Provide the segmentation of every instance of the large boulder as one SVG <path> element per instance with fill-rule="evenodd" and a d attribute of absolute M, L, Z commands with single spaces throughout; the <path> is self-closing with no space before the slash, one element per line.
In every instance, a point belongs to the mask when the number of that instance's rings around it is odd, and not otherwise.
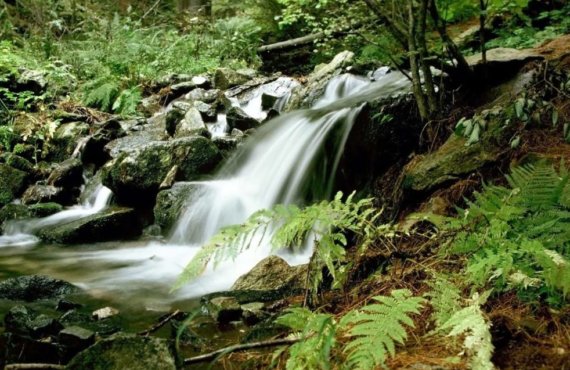
<path fill-rule="evenodd" d="M 62 188 L 49 185 L 32 185 L 26 190 L 22 196 L 22 203 L 28 205 L 42 203 L 54 202 L 62 204 L 70 205 L 75 203 L 75 200 L 79 194 L 78 187 L 74 190 L 68 191 Z"/>
<path fill-rule="evenodd" d="M 140 125 L 132 127 L 126 136 L 123 136 L 108 143 L 104 146 L 105 151 L 111 158 L 115 158 L 125 152 L 131 152 L 143 148 L 151 142 L 159 141 L 168 139 L 168 135 L 166 131 L 165 123 L 166 117 L 165 115 L 158 115 L 148 120 L 150 121 L 146 124 Z"/>
<path fill-rule="evenodd" d="M 126 369 L 135 370 L 176 370 L 176 362 L 174 352 L 165 340 L 151 337 L 143 337 L 135 335 L 117 334 L 106 339 L 104 339 L 80 353 L 67 365 L 66 369 L 71 370 L 122 370 Z"/>
<path fill-rule="evenodd" d="M 207 129 L 200 112 L 197 108 L 191 107 L 186 112 L 183 119 L 179 122 L 176 128 L 174 136 L 177 138 L 194 135 L 200 134 Z"/>
<path fill-rule="evenodd" d="M 145 205 L 152 205 L 161 184 L 169 172 L 174 166 L 178 166 L 177 180 L 184 181 L 196 180 L 201 176 L 208 173 L 214 169 L 221 159 L 219 151 L 209 139 L 198 136 L 190 136 L 166 142 L 153 142 L 138 150 L 123 153 L 104 168 L 103 183 L 113 191 L 119 201 L 125 204 L 136 206 Z"/>
<path fill-rule="evenodd" d="M 80 289 L 72 284 L 65 281 L 39 275 L 31 275 L 12 278 L 0 282 L 0 299 L 28 301 L 29 302 L 45 299 L 57 299 L 80 291 Z"/>
<path fill-rule="evenodd" d="M 214 77 L 214 85 L 216 89 L 226 90 L 227 89 L 239 85 L 243 84 L 256 77 L 256 72 L 253 70 L 234 70 L 227 68 L 220 68 L 216 70 Z"/>
<path fill-rule="evenodd" d="M 76 220 L 46 227 L 39 229 L 36 233 L 42 240 L 53 243 L 70 244 L 91 243 L 134 238 L 140 235 L 142 231 L 142 226 L 134 210 L 130 208 L 115 207 L 111 207 L 92 215 Z"/>
<path fill-rule="evenodd" d="M 259 291 L 283 291 L 304 289 L 306 286 L 307 265 L 291 266 L 284 260 L 277 256 L 271 256 L 264 259 L 260 262 L 249 272 L 238 279 L 232 287 L 232 290 Z"/>
<path fill-rule="evenodd" d="M 169 189 L 164 190 L 158 193 L 156 203 L 154 210 L 155 223 L 160 226 L 163 231 L 166 231 L 171 229 L 178 219 L 183 210 L 188 203 L 188 200 L 193 192 L 196 188 L 196 184 L 187 182 L 177 182 Z"/>
<path fill-rule="evenodd" d="M 20 170 L 15 169 L 12 167 L 5 164 L 0 164 L 0 207 L 1 207 L 11 202 L 17 198 L 25 188 L 27 174 Z"/>

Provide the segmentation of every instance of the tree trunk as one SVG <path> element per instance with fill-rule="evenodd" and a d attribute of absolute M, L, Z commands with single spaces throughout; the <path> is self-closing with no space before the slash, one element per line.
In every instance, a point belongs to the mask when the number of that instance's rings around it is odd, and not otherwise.
<path fill-rule="evenodd" d="M 406 32 L 403 28 L 394 21 L 391 20 L 386 13 L 386 10 L 381 7 L 375 0 L 364 0 L 369 9 L 376 14 L 379 19 L 386 27 L 392 36 L 407 50 L 408 44 Z"/>
<path fill-rule="evenodd" d="M 409 19 L 408 32 L 408 50 L 412 78 L 413 92 L 417 103 L 421 118 L 425 121 L 429 120 L 429 113 L 425 97 L 422 88 L 420 72 L 419 54 L 417 48 L 415 36 L 417 27 L 417 22 L 415 16 L 413 0 L 408 0 L 408 15 Z"/>
<path fill-rule="evenodd" d="M 417 44 L 419 49 L 421 70 L 422 70 L 425 88 L 425 92 L 429 108 L 430 117 L 438 111 L 437 97 L 436 96 L 433 77 L 430 67 L 427 62 L 428 56 L 428 52 L 426 38 L 428 3 L 429 0 L 421 0 L 419 10 L 418 17 L 419 29 L 416 34 Z"/>

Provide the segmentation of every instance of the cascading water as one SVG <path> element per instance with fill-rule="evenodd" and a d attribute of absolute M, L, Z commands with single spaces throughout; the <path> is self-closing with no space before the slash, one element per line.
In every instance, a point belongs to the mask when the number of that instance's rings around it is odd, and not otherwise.
<path fill-rule="evenodd" d="M 21 220 L 8 222 L 4 229 L 4 235 L 0 236 L 0 247 L 31 246 L 38 243 L 39 239 L 33 235 L 36 230 L 46 227 L 60 224 L 92 215 L 102 210 L 109 205 L 112 197 L 112 193 L 110 189 L 98 183 L 91 187 L 85 189 L 87 189 L 82 196 L 84 200 L 82 204 L 78 205 L 44 218 L 29 220 Z"/>

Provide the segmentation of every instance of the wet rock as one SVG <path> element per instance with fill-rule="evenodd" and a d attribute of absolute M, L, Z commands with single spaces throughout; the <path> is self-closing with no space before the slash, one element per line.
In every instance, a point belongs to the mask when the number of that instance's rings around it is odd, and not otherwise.
<path fill-rule="evenodd" d="M 6 314 L 4 318 L 4 326 L 7 331 L 16 334 L 30 337 L 36 339 L 46 338 L 47 337 L 56 335 L 63 327 L 58 321 L 53 318 L 40 314 L 33 310 L 24 306 L 19 305 L 11 308 Z"/>
<path fill-rule="evenodd" d="M 206 302 L 205 307 L 212 318 L 219 323 L 228 323 L 232 321 L 240 320 L 242 313 L 242 308 L 239 303 L 235 297 L 218 297 L 210 299 Z"/>
<path fill-rule="evenodd" d="M 196 190 L 197 186 L 195 183 L 181 182 L 177 182 L 169 189 L 159 192 L 157 198 L 154 210 L 155 223 L 161 227 L 165 231 L 169 231 L 176 222 L 189 202 L 188 201 L 192 193 Z"/>
<path fill-rule="evenodd" d="M 26 159 L 31 162 L 35 161 L 36 147 L 30 144 L 24 144 L 20 143 L 15 145 L 13 150 L 13 154 L 20 156 Z"/>
<path fill-rule="evenodd" d="M 17 220 L 26 219 L 31 217 L 31 213 L 28 208 L 24 205 L 18 204 L 8 204 L 0 209 L 0 228 L 6 222 L 12 220 Z"/>
<path fill-rule="evenodd" d="M 166 132 L 164 115 L 160 115 L 149 119 L 149 123 L 133 127 L 128 135 L 114 140 L 105 145 L 105 151 L 112 158 L 118 157 L 121 153 L 134 151 L 143 148 L 152 142 L 157 141 L 166 140 L 169 138 Z"/>
<path fill-rule="evenodd" d="M 55 299 L 79 292 L 81 290 L 72 284 L 65 281 L 51 278 L 46 276 L 36 275 L 30 275 L 11 278 L 0 282 L 0 298 L 5 299 L 26 301 L 30 302 L 45 299 Z"/>
<path fill-rule="evenodd" d="M 10 333 L 5 333 L 0 336 L 0 364 L 0 368 L 4 368 L 5 364 L 18 363 L 36 363 L 59 364 L 61 360 L 60 354 L 61 350 L 59 346 L 55 344 L 43 341 L 35 340 L 28 337 Z"/>
<path fill-rule="evenodd" d="M 105 150 L 105 146 L 112 141 L 122 137 L 126 135 L 122 122 L 115 119 L 111 119 L 101 124 L 99 129 L 92 135 L 86 141 L 82 151 L 81 159 L 83 163 L 94 163 L 97 167 L 101 166 L 110 159 L 110 155 Z"/>
<path fill-rule="evenodd" d="M 41 203 L 30 205 L 28 209 L 32 218 L 41 218 L 50 216 L 63 210 L 63 206 L 60 204 L 52 202 L 47 203 Z"/>
<path fill-rule="evenodd" d="M 177 107 L 174 108 L 176 109 L 172 109 L 166 114 L 165 123 L 166 132 L 171 136 L 174 136 L 177 127 L 184 117 L 185 113 L 187 109 L 183 110 Z"/>
<path fill-rule="evenodd" d="M 59 311 L 65 312 L 82 307 L 83 305 L 73 302 L 64 299 L 60 299 L 57 304 L 56 306 L 56 310 Z"/>
<path fill-rule="evenodd" d="M 242 310 L 242 320 L 248 325 L 254 325 L 264 320 L 269 316 L 265 310 L 264 311 L 265 304 L 261 302 L 253 302 L 251 303 L 245 304 L 241 306 Z"/>
<path fill-rule="evenodd" d="M 75 203 L 74 201 L 79 194 L 79 190 L 67 191 L 65 189 L 49 185 L 33 185 L 26 190 L 22 196 L 22 203 L 28 205 L 32 204 L 56 202 L 62 204 L 70 205 Z"/>
<path fill-rule="evenodd" d="M 24 189 L 26 182 L 27 174 L 8 165 L 4 164 L 0 164 L 0 207 L 2 207 L 16 199 L 21 193 Z"/>
<path fill-rule="evenodd" d="M 524 62 L 532 60 L 543 59 L 543 56 L 531 49 L 523 49 L 523 50 L 508 48 L 497 48 L 493 49 L 487 50 L 487 63 L 491 64 L 496 63 L 503 63 Z M 482 55 L 481 53 L 466 57 L 467 63 L 471 66 L 482 64 Z"/>
<path fill-rule="evenodd" d="M 301 108 L 307 108 L 313 105 L 314 102 L 324 94 L 327 85 L 330 79 L 342 73 L 344 68 L 351 64 L 354 58 L 354 53 L 347 51 L 343 51 L 334 57 L 332 61 L 328 64 L 316 67 L 314 72 L 309 76 L 306 85 L 293 89 L 291 98 L 287 104 L 285 110 L 288 111 Z"/>
<path fill-rule="evenodd" d="M 229 135 L 236 137 L 242 137 L 244 136 L 244 132 L 241 130 L 235 128 L 231 130 L 231 134 Z"/>
<path fill-rule="evenodd" d="M 255 71 L 249 70 L 243 70 L 237 71 L 227 68 L 220 68 L 216 70 L 214 77 L 214 85 L 216 89 L 225 90 L 238 85 L 244 84 L 256 76 Z"/>
<path fill-rule="evenodd" d="M 116 333 L 120 331 L 120 323 L 116 319 L 118 316 L 99 321 L 94 319 L 91 314 L 84 313 L 75 309 L 67 312 L 60 317 L 59 321 L 66 327 L 77 326 L 93 331 L 99 336 L 108 336 Z"/>
<path fill-rule="evenodd" d="M 174 165 L 167 174 L 162 182 L 159 187 L 159 190 L 162 190 L 170 188 L 175 182 L 178 172 L 178 166 Z"/>
<path fill-rule="evenodd" d="M 198 134 L 205 129 L 207 130 L 199 110 L 193 107 L 184 114 L 184 119 L 180 121 L 176 128 L 174 136 L 175 138 L 179 138 L 193 135 Z"/>
<path fill-rule="evenodd" d="M 176 370 L 176 365 L 175 356 L 165 340 L 149 337 L 142 337 L 134 335 L 118 334 L 102 340 L 80 353 L 67 365 L 66 369 L 71 370 L 121 370 L 125 369 L 138 370 Z"/>
<path fill-rule="evenodd" d="M 233 151 L 237 148 L 240 143 L 244 141 L 242 137 L 217 137 L 213 139 L 213 142 L 219 150 L 224 158 L 229 157 Z"/>
<path fill-rule="evenodd" d="M 171 336 L 179 341 L 185 345 L 190 346 L 197 350 L 203 349 L 208 343 L 206 339 L 198 335 L 195 331 L 190 328 L 189 323 L 175 319 L 170 321 L 171 332 Z"/>
<path fill-rule="evenodd" d="M 279 257 L 275 256 L 270 256 L 260 262 L 249 272 L 238 279 L 232 287 L 232 290 L 275 291 L 295 289 L 303 289 L 306 285 L 306 281 L 307 265 L 293 266 L 288 265 L 286 261 Z"/>
<path fill-rule="evenodd" d="M 105 307 L 95 311 L 92 313 L 92 317 L 96 320 L 102 320 L 118 315 L 120 312 L 116 309 L 112 307 Z"/>
<path fill-rule="evenodd" d="M 239 107 L 234 106 L 228 111 L 227 116 L 227 122 L 231 131 L 235 128 L 240 130 L 245 131 L 249 129 L 256 128 L 260 126 L 260 122 L 254 118 L 249 116 L 244 110 Z"/>
<path fill-rule="evenodd" d="M 268 110 L 274 107 L 275 104 L 280 97 L 274 94 L 267 93 L 263 93 L 261 97 L 262 107 L 263 110 Z"/>
<path fill-rule="evenodd" d="M 71 122 L 69 123 L 63 124 L 58 127 L 55 132 L 53 138 L 50 143 L 50 148 L 47 159 L 56 162 L 61 162 L 71 157 L 76 147 L 78 142 L 89 134 L 90 128 L 88 124 L 84 122 Z"/>
<path fill-rule="evenodd" d="M 200 101 L 195 101 L 194 104 L 194 108 L 198 110 L 199 111 L 204 122 L 216 122 L 217 118 L 217 113 L 213 105 Z"/>
<path fill-rule="evenodd" d="M 10 153 L 6 153 L 8 154 L 4 158 L 6 164 L 14 168 L 22 171 L 28 173 L 26 174 L 34 175 L 36 171 L 33 164 L 28 160 L 18 155 Z"/>
<path fill-rule="evenodd" d="M 72 326 L 64 329 L 60 331 L 58 336 L 58 340 L 60 344 L 65 346 L 81 350 L 86 348 L 95 343 L 95 335 L 92 331 L 82 328 L 78 326 Z"/>
<path fill-rule="evenodd" d="M 131 208 L 111 207 L 92 215 L 76 220 L 41 228 L 37 232 L 37 236 L 41 239 L 47 242 L 66 244 L 70 244 L 93 243 L 114 240 L 122 240 L 134 238 L 140 235 L 142 231 L 142 226 L 135 211 Z"/>
<path fill-rule="evenodd" d="M 211 141 L 203 137 L 193 136 L 163 142 L 153 142 L 141 149 L 131 152 L 125 152 L 104 168 L 103 184 L 110 188 L 121 202 L 137 206 L 153 203 L 161 183 L 173 166 L 178 165 L 178 180 L 184 181 L 195 180 L 214 169 L 221 159 L 219 151 Z"/>
<path fill-rule="evenodd" d="M 185 95 L 185 99 L 192 101 L 201 101 L 208 104 L 214 103 L 218 98 L 220 94 L 220 90 L 216 89 L 212 90 L 207 90 L 200 88 L 198 88 Z"/>
<path fill-rule="evenodd" d="M 52 172 L 48 178 L 47 183 L 52 186 L 57 187 L 69 188 L 78 187 L 83 183 L 83 169 L 82 162 L 78 159 L 74 159 L 72 158 L 58 164 Z"/>
<path fill-rule="evenodd" d="M 210 79 L 206 76 L 193 76 L 191 80 L 195 85 L 197 87 L 203 88 L 205 89 L 209 89 L 211 86 L 212 85 Z"/>

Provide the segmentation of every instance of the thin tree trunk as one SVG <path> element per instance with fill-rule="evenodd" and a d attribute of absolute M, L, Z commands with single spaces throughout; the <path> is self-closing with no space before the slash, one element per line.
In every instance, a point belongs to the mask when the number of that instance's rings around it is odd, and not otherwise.
<path fill-rule="evenodd" d="M 419 71 L 419 54 L 417 50 L 415 37 L 417 25 L 415 17 L 413 0 L 408 0 L 408 15 L 409 19 L 408 36 L 408 50 L 412 79 L 413 91 L 422 120 L 427 121 L 429 118 L 429 113 L 424 93 L 423 92 L 421 84 L 421 79 Z"/>
<path fill-rule="evenodd" d="M 419 10 L 418 18 L 419 30 L 416 34 L 417 43 L 419 48 L 421 70 L 422 70 L 425 88 L 425 95 L 426 93 L 430 116 L 433 116 L 434 113 L 438 111 L 438 106 L 433 77 L 430 67 L 427 61 L 428 55 L 426 37 L 428 2 L 430 0 L 421 0 Z"/>
<path fill-rule="evenodd" d="M 486 83 L 487 79 L 487 62 L 486 47 L 485 42 L 486 44 L 485 34 L 486 12 L 487 10 L 488 2 L 484 0 L 480 0 L 480 15 L 479 19 L 480 23 L 480 47 L 482 55 L 482 63 L 484 83 Z"/>
<path fill-rule="evenodd" d="M 395 22 L 390 19 L 386 14 L 385 10 L 381 8 L 379 4 L 374 0 L 363 0 L 367 5 L 369 9 L 373 11 L 382 23 L 386 26 L 388 30 L 401 45 L 407 50 L 408 45 L 406 31 Z"/>
<path fill-rule="evenodd" d="M 452 58 L 456 60 L 459 73 L 462 74 L 464 79 L 470 79 L 472 71 L 465 58 L 457 46 L 449 36 L 447 33 L 446 27 L 444 21 L 440 18 L 436 3 L 436 1 L 431 1 L 429 9 L 430 13 L 435 25 L 438 32 L 448 51 Z"/>

